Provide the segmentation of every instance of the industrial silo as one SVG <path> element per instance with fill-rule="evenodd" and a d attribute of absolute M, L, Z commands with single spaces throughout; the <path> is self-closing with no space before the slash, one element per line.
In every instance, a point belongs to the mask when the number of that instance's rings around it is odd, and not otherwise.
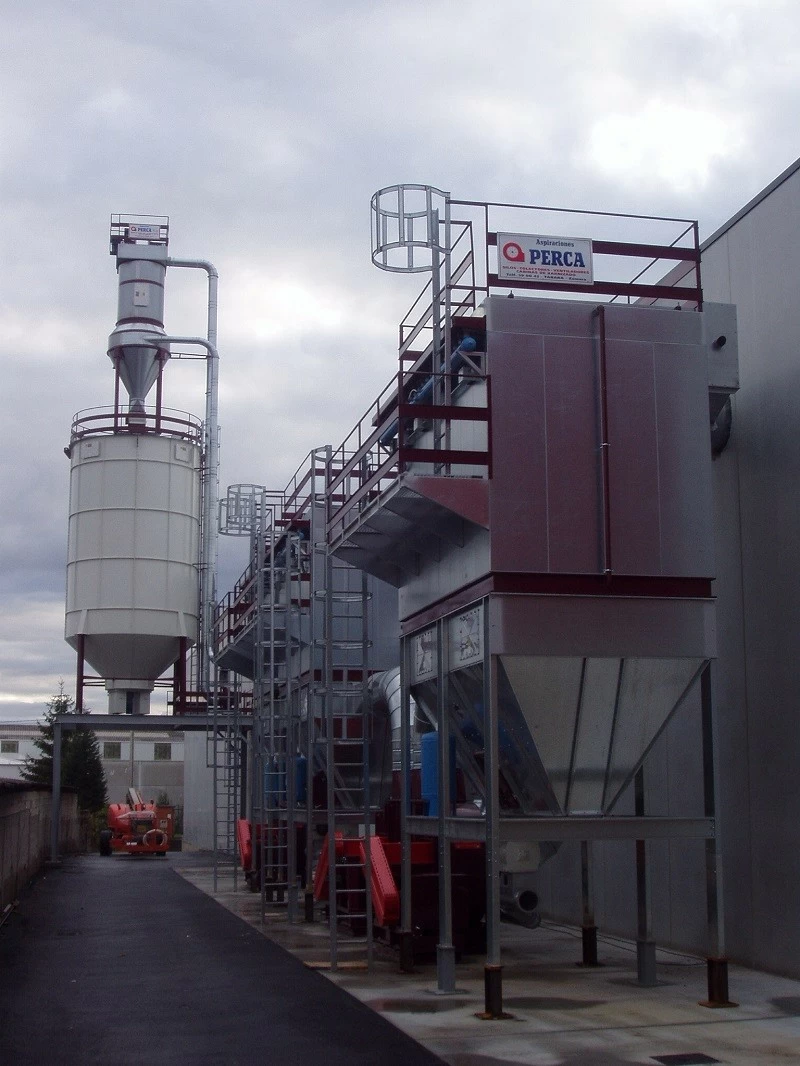
<path fill-rule="evenodd" d="M 186 651 L 201 639 L 201 559 L 204 492 L 208 493 L 203 422 L 191 415 L 165 409 L 162 404 L 162 376 L 171 349 L 163 325 L 164 283 L 168 260 L 168 220 L 139 221 L 116 216 L 112 221 L 112 253 L 116 256 L 119 284 L 117 324 L 109 339 L 109 356 L 116 370 L 114 407 L 83 411 L 74 417 L 67 453 L 71 462 L 65 638 L 78 653 L 78 702 L 81 706 L 86 663 L 106 683 L 110 713 L 149 713 L 150 694 L 158 678 L 175 663 L 175 691 L 186 691 Z M 120 402 L 120 383 L 128 394 L 128 403 Z M 155 385 L 155 404 L 148 406 L 146 400 Z"/>

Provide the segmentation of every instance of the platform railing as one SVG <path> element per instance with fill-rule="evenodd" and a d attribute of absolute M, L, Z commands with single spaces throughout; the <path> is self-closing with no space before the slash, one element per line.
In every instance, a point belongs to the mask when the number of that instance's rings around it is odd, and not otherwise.
<path fill-rule="evenodd" d="M 468 368 L 457 373 L 450 371 L 431 371 L 429 354 L 409 370 L 401 369 L 339 448 L 333 451 L 334 474 L 328 488 L 331 504 L 327 538 L 332 543 L 345 536 L 347 531 L 370 506 L 406 472 L 447 476 L 489 477 L 491 470 L 491 426 L 490 380 L 479 362 L 476 370 Z M 461 447 L 459 439 L 465 437 L 464 425 L 484 425 L 483 438 L 475 447 Z M 486 384 L 478 403 L 467 403 L 469 386 L 478 382 Z"/>
<path fill-rule="evenodd" d="M 113 406 L 93 408 L 81 411 L 75 415 L 71 426 L 70 445 L 86 437 L 103 436 L 118 434 L 147 434 L 173 437 L 202 444 L 202 421 L 189 413 L 152 407 L 142 408 L 134 413 Z"/>
<path fill-rule="evenodd" d="M 275 526 L 275 549 L 278 553 L 285 545 L 286 533 L 290 528 L 296 532 L 309 526 L 309 516 L 314 497 L 315 487 L 325 475 L 325 471 L 312 451 L 292 475 L 284 491 L 264 493 L 269 505 L 270 520 Z M 231 590 L 222 598 L 216 607 L 214 627 L 214 642 L 218 653 L 239 640 L 254 624 L 257 614 L 257 593 L 258 577 L 255 563 L 252 559 Z M 298 586 L 291 590 L 291 597 L 296 606 L 304 608 L 307 597 L 307 574 L 300 573 Z M 271 595 L 271 589 L 265 588 L 265 595 Z"/>

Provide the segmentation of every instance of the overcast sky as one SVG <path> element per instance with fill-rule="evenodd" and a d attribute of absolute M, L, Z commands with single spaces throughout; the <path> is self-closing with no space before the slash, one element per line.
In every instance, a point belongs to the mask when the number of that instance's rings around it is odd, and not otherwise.
<path fill-rule="evenodd" d="M 431 183 L 461 198 L 697 217 L 706 237 L 800 155 L 796 130 L 800 104 L 800 4 L 792 0 L 305 0 L 0 0 L 0 240 L 2 261 L 0 352 L 5 427 L 0 464 L 0 717 L 33 717 L 63 680 L 74 693 L 75 655 L 63 640 L 68 463 L 63 453 L 74 412 L 113 401 L 113 372 L 105 350 L 116 312 L 116 275 L 107 242 L 111 212 L 169 214 L 172 256 L 211 259 L 220 271 L 221 484 L 250 481 L 279 489 L 313 446 L 340 442 L 396 369 L 397 325 L 420 282 L 374 270 L 369 257 L 369 199 L 376 189 L 400 182 Z M 167 280 L 167 331 L 198 334 L 206 329 L 203 274 L 171 270 Z M 167 369 L 165 403 L 202 414 L 202 364 L 172 364 Z M 224 544 L 222 586 L 246 560 Z M 104 710 L 99 693 L 89 705 Z"/>

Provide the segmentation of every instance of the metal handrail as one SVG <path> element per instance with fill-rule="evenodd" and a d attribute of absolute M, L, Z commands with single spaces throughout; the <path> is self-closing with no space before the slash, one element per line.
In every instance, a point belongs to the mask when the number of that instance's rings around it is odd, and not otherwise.
<path fill-rule="evenodd" d="M 102 407 L 80 411 L 73 418 L 70 436 L 70 445 L 88 436 L 105 436 L 119 434 L 149 434 L 172 437 L 202 444 L 203 432 L 202 422 L 194 416 L 185 412 L 151 408 L 146 408 L 132 416 L 122 408 Z"/>
<path fill-rule="evenodd" d="M 363 511 L 385 492 L 412 463 L 440 463 L 446 472 L 456 465 L 485 466 L 488 472 L 491 465 L 491 451 L 488 440 L 484 451 L 449 449 L 417 449 L 407 438 L 406 424 L 415 418 L 449 423 L 464 421 L 482 421 L 490 424 L 491 414 L 488 396 L 485 405 L 446 404 L 432 398 L 438 385 L 457 376 L 450 370 L 433 371 L 419 367 L 420 360 L 409 370 L 401 369 L 339 448 L 333 451 L 336 468 L 328 483 L 328 493 L 332 497 L 328 533 L 330 539 L 339 539 Z M 429 383 L 432 396 L 431 402 L 414 403 L 415 385 L 423 386 Z M 474 374 L 476 378 L 487 381 L 487 391 L 490 384 L 488 375 Z M 397 430 L 389 443 L 387 436 L 395 426 Z"/>

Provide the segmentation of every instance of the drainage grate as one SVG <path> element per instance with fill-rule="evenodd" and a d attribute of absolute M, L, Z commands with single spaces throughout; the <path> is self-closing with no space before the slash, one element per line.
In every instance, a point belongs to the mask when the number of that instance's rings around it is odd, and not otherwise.
<path fill-rule="evenodd" d="M 687 1053 L 669 1054 L 651 1057 L 663 1066 L 707 1066 L 707 1064 L 717 1064 L 721 1061 L 703 1053 L 696 1053 Z"/>

